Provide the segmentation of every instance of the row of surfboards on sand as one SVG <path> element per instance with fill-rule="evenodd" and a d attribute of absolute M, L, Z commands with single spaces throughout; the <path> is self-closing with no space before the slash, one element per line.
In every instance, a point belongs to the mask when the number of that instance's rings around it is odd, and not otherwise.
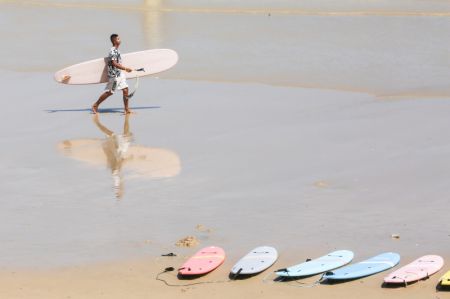
<path fill-rule="evenodd" d="M 320 281 L 329 281 L 352 280 L 368 276 L 388 270 L 398 265 L 400 261 L 400 255 L 392 252 L 383 253 L 362 261 L 350 264 L 354 257 L 354 252 L 347 250 L 338 250 L 314 259 L 308 259 L 304 262 L 285 268 L 276 270 L 275 274 L 281 279 L 286 278 L 298 279 L 319 274 L 323 274 Z M 384 284 L 400 284 L 405 286 L 409 283 L 428 278 L 442 269 L 444 262 L 442 257 L 435 255 L 425 255 L 404 266 L 384 277 Z M 236 278 L 241 275 L 255 275 L 262 272 L 272 266 L 278 258 L 277 250 L 269 246 L 262 246 L 253 249 L 236 263 L 231 270 L 230 276 Z M 225 253 L 223 248 L 212 246 L 200 250 L 186 261 L 178 270 L 179 276 L 198 276 L 206 274 L 219 267 L 225 261 Z M 440 286 L 450 286 L 450 270 L 440 278 Z"/>

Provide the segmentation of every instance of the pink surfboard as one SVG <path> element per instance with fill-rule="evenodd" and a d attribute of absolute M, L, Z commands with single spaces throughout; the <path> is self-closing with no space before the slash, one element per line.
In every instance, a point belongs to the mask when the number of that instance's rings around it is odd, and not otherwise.
<path fill-rule="evenodd" d="M 178 55 L 174 50 L 168 49 L 153 49 L 144 51 L 122 54 L 122 64 L 127 67 L 128 67 L 134 70 L 129 73 L 124 72 L 128 78 L 132 78 L 155 74 L 168 70 L 176 64 L 178 60 Z M 70 66 L 58 71 L 54 74 L 54 78 L 57 82 L 67 84 L 91 84 L 104 83 L 108 82 L 106 60 L 106 58 L 99 58 Z M 145 71 L 136 71 L 136 69 L 141 69 L 142 67 Z"/>
<path fill-rule="evenodd" d="M 409 264 L 391 273 L 383 279 L 385 283 L 400 284 L 405 284 L 427 278 L 432 275 L 439 271 L 444 265 L 444 261 L 442 257 L 435 255 L 427 255 L 423 256 Z"/>
<path fill-rule="evenodd" d="M 199 251 L 185 262 L 182 267 L 177 270 L 180 275 L 199 275 L 208 273 L 220 266 L 224 262 L 225 258 L 225 253 L 223 249 L 219 247 L 212 246 L 204 248 Z"/>

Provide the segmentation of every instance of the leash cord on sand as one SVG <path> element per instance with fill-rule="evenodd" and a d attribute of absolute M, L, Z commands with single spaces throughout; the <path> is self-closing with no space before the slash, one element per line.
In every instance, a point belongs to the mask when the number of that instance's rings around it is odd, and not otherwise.
<path fill-rule="evenodd" d="M 269 282 L 268 278 L 274 274 L 274 272 L 271 272 L 267 274 L 262 280 L 263 283 L 266 284 L 274 284 L 275 282 L 275 280 L 270 280 Z"/>
<path fill-rule="evenodd" d="M 173 267 L 167 267 L 161 272 L 156 275 L 156 280 L 161 281 L 166 285 L 172 287 L 183 287 L 197 285 L 204 284 L 221 283 L 225 283 L 230 282 L 233 280 L 214 281 L 210 281 L 200 282 L 185 284 L 172 284 L 170 283 L 166 280 L 162 278 L 160 278 L 160 274 L 161 275 L 175 270 L 174 269 Z"/>
<path fill-rule="evenodd" d="M 314 287 L 318 285 L 322 282 L 322 278 L 314 282 L 309 284 L 310 283 L 304 283 L 297 280 L 292 281 L 296 283 L 297 284 L 293 284 L 287 283 L 288 286 L 295 287 L 306 288 L 310 288 Z"/>
<path fill-rule="evenodd" d="M 324 281 L 323 274 L 322 277 L 318 280 L 312 283 L 305 283 L 301 282 L 298 280 L 292 280 L 297 284 L 288 283 L 290 282 L 285 282 L 285 285 L 292 287 L 307 288 L 311 288 L 321 284 Z M 274 273 L 270 273 L 264 277 L 262 281 L 263 283 L 268 284 L 268 283 L 272 284 L 279 283 L 283 282 L 283 279 L 282 279 L 278 281 L 274 280 L 268 281 L 267 279 Z"/>

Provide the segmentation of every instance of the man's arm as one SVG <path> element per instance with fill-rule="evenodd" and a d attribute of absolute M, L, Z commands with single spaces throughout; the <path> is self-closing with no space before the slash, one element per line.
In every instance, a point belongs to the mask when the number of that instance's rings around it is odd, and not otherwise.
<path fill-rule="evenodd" d="M 117 68 L 123 70 L 127 72 L 131 72 L 132 70 L 132 69 L 125 67 L 120 64 L 116 61 L 115 60 L 111 60 L 112 65 Z"/>

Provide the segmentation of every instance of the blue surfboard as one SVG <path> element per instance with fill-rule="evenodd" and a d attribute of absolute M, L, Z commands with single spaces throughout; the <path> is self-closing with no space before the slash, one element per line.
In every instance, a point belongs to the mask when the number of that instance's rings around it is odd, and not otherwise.
<path fill-rule="evenodd" d="M 300 277 L 309 276 L 325 272 L 340 267 L 349 263 L 353 259 L 354 255 L 352 251 L 346 250 L 338 250 L 321 257 L 283 269 L 277 270 L 276 275 L 283 277 Z"/>
<path fill-rule="evenodd" d="M 347 280 L 359 278 L 375 274 L 392 268 L 398 264 L 400 260 L 400 255 L 396 253 L 389 252 L 378 255 L 366 260 L 337 269 L 326 273 L 322 278 L 329 280 Z"/>

